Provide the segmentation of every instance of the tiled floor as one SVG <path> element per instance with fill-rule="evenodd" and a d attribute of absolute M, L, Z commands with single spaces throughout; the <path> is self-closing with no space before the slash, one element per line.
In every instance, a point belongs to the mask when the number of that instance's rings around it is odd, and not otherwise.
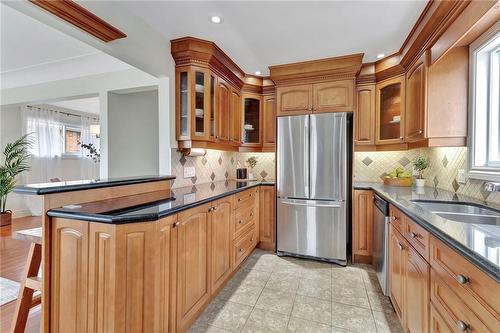
<path fill-rule="evenodd" d="M 382 294 L 375 275 L 370 266 L 350 266 L 346 268 L 330 264 L 285 257 L 281 258 L 273 254 L 256 249 L 240 269 L 192 326 L 189 332 L 299 332 L 303 333 L 312 332 L 356 332 L 371 333 L 402 332 L 401 326 L 388 298 Z"/>

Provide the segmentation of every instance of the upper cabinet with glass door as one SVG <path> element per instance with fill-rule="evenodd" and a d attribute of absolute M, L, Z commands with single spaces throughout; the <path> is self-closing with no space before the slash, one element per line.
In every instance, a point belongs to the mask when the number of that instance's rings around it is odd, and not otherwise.
<path fill-rule="evenodd" d="M 213 88 L 211 88 L 211 76 L 209 71 L 205 69 L 192 67 L 178 67 L 176 71 L 176 76 L 177 84 L 176 95 L 177 139 L 180 141 L 192 140 L 194 141 L 199 140 L 204 141 L 208 140 L 213 126 L 212 120 L 213 112 L 211 104 L 215 98 Z"/>
<path fill-rule="evenodd" d="M 404 143 L 405 92 L 405 76 L 401 76 L 396 78 L 386 80 L 376 85 L 376 144 L 395 144 Z"/>
<path fill-rule="evenodd" d="M 243 95 L 243 135 L 242 137 L 244 146 L 259 146 L 262 144 L 261 137 L 261 131 L 262 133 L 261 124 L 262 102 L 262 96 L 252 95 Z"/>

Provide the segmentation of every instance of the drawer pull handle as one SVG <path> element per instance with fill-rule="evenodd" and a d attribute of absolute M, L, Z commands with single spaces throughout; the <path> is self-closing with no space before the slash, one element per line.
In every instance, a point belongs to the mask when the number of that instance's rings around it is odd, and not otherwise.
<path fill-rule="evenodd" d="M 462 284 L 462 285 L 470 282 L 470 279 L 467 277 L 461 274 L 460 274 L 456 276 L 456 280 L 461 284 Z"/>
<path fill-rule="evenodd" d="M 410 236 L 413 238 L 416 238 L 420 235 L 414 232 L 410 232 Z"/>
<path fill-rule="evenodd" d="M 253 212 L 249 214 L 251 215 L 249 216 L 253 217 L 254 216 Z"/>
<path fill-rule="evenodd" d="M 240 247 L 239 252 L 243 252 L 243 249 L 241 248 Z"/>
<path fill-rule="evenodd" d="M 238 198 L 238 202 L 239 202 L 243 199 L 240 198 Z"/>
<path fill-rule="evenodd" d="M 457 327 L 459 331 L 464 332 L 468 330 L 469 329 L 469 325 L 463 321 L 462 320 L 458 320 L 457 323 Z"/>
<path fill-rule="evenodd" d="M 404 247 L 398 240 L 397 244 L 398 248 L 402 251 L 404 248 Z"/>
<path fill-rule="evenodd" d="M 179 227 L 178 226 L 182 223 L 178 221 L 173 224 L 173 228 Z"/>

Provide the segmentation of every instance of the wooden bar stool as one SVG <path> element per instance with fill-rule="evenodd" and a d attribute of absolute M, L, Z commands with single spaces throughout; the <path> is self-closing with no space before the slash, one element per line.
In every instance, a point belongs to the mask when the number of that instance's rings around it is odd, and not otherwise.
<path fill-rule="evenodd" d="M 41 304 L 42 279 L 38 275 L 41 266 L 42 250 L 42 227 L 23 230 L 13 231 L 12 236 L 13 238 L 21 240 L 27 240 L 31 242 L 31 244 L 27 260 L 25 274 L 21 283 L 17 301 L 15 314 L 12 326 L 11 332 L 16 333 L 21 333 L 25 331 L 27 321 L 30 309 L 35 306 Z M 41 291 L 37 295 L 33 296 L 36 291 Z"/>

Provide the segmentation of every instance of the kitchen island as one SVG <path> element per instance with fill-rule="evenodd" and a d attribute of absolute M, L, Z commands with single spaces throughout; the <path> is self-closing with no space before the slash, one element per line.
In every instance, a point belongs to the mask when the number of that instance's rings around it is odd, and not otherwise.
<path fill-rule="evenodd" d="M 31 188 L 34 194 L 44 194 L 44 201 L 57 202 L 48 197 L 56 195 L 73 199 L 58 200 L 59 205 L 49 204 L 44 217 L 43 332 L 92 332 L 96 331 L 117 332 L 132 331 L 155 332 L 183 332 L 189 327 L 257 245 L 267 248 L 274 238 L 274 184 L 266 182 L 247 182 L 223 181 L 174 189 L 170 189 L 171 178 L 160 177 L 157 181 L 132 184 L 128 191 L 117 191 L 121 186 L 114 183 L 109 187 L 65 190 L 63 186 L 52 192 L 42 185 L 19 187 L 18 192 L 27 193 Z M 89 190 L 111 192 L 87 194 Z"/>

